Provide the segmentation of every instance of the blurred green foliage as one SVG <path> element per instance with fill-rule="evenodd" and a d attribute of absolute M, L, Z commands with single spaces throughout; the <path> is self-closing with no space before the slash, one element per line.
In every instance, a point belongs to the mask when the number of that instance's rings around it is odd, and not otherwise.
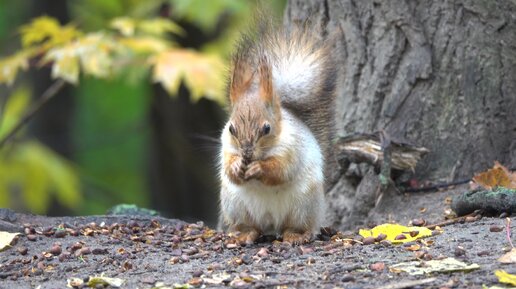
<path fill-rule="evenodd" d="M 77 208 L 81 200 L 81 196 L 79 192 L 79 178 L 76 170 L 73 165 L 37 141 L 30 139 L 25 139 L 0 151 L 0 207 L 13 207 L 18 203 L 20 207 L 24 207 L 33 213 L 46 213 L 51 201 L 55 199 L 63 206 L 71 208 Z M 27 88 L 22 86 L 13 93 L 6 104 L 0 128 L 0 138 L 16 124 L 26 110 L 30 100 L 30 92 Z M 18 134 L 18 138 L 23 136 L 23 131 Z"/>
<path fill-rule="evenodd" d="M 72 126 L 72 139 L 74 146 L 73 160 L 66 160 L 30 136 L 26 131 L 21 131 L 9 145 L 0 148 L 0 206 L 26 210 L 36 213 L 48 213 L 51 202 L 55 201 L 77 214 L 104 213 L 107 208 L 119 203 L 130 203 L 145 207 L 149 205 L 147 165 L 150 131 L 148 117 L 152 82 L 159 82 L 173 96 L 182 82 L 190 89 L 193 101 L 203 96 L 223 103 L 224 65 L 241 30 L 246 28 L 258 6 L 267 5 L 280 16 L 286 1 L 200 0 L 109 0 L 67 1 L 72 22 L 60 24 L 52 18 L 36 18 L 38 22 L 23 20 L 30 5 L 23 1 L 0 1 L 0 44 L 6 44 L 3 49 L 14 50 L 10 57 L 0 58 L 0 83 L 12 84 L 11 94 L 4 106 L 0 103 L 0 139 L 14 126 L 34 98 L 26 82 L 19 81 L 19 72 L 46 64 L 53 66 L 52 76 L 77 85 L 72 92 L 76 98 Z M 223 27 L 216 37 L 197 51 L 180 47 L 175 43 L 176 37 L 186 36 L 176 22 L 186 22 L 198 27 L 206 33 L 213 33 L 217 27 Z M 6 94 L 0 90 L 0 97 L 8 98 Z M 21 32 L 20 42 L 15 31 Z M 168 4 L 169 11 L 162 11 Z M 9 51 L 0 51 L 5 55 Z"/>

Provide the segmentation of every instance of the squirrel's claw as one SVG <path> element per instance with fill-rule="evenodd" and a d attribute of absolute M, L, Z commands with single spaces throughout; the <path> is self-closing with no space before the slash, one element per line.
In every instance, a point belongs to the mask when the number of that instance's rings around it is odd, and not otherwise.
<path fill-rule="evenodd" d="M 246 172 L 245 170 L 245 173 L 244 180 L 257 179 L 261 177 L 263 172 L 262 169 L 261 164 L 257 161 L 255 161 L 248 165 Z"/>
<path fill-rule="evenodd" d="M 239 184 L 243 182 L 245 178 L 245 165 L 242 160 L 243 159 L 236 159 L 231 163 L 230 168 L 228 174 L 231 180 L 236 183 Z"/>

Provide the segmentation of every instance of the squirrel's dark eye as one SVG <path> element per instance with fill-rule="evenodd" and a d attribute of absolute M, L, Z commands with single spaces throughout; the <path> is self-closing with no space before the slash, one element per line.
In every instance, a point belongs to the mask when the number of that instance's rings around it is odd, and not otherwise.
<path fill-rule="evenodd" d="M 230 123 L 229 130 L 230 132 L 234 137 L 236 133 L 234 126 L 231 124 Z"/>
<path fill-rule="evenodd" d="M 267 123 L 263 125 L 262 131 L 263 135 L 265 135 L 269 134 L 271 129 L 270 124 Z"/>

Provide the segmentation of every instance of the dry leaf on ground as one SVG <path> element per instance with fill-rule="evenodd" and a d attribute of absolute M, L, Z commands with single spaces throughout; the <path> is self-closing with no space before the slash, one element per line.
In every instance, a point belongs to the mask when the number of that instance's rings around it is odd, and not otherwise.
<path fill-rule="evenodd" d="M 473 181 L 480 186 L 488 190 L 491 190 L 496 187 L 504 187 L 510 189 L 516 189 L 516 173 L 509 171 L 506 167 L 502 165 L 498 162 L 495 162 L 493 168 L 487 170 L 487 171 L 477 174 L 473 177 Z"/>
<path fill-rule="evenodd" d="M 506 264 L 516 263 L 516 248 L 512 248 L 511 251 L 510 251 L 503 255 L 497 260 L 500 262 Z"/>
<path fill-rule="evenodd" d="M 7 248 L 10 247 L 11 243 L 16 236 L 20 234 L 18 233 L 12 233 L 1 231 L 0 232 L 0 251 L 2 251 Z"/>
<path fill-rule="evenodd" d="M 409 273 L 411 275 L 419 275 L 433 273 L 442 273 L 458 271 L 469 271 L 481 268 L 478 264 L 472 264 L 468 265 L 465 263 L 457 260 L 453 258 L 448 258 L 440 260 L 422 261 L 424 262 L 417 261 L 405 262 L 392 265 L 390 267 L 391 272 L 399 272 L 401 271 Z"/>

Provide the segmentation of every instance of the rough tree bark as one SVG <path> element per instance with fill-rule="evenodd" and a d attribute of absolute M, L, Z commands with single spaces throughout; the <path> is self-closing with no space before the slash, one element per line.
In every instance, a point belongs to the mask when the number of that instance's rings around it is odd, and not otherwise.
<path fill-rule="evenodd" d="M 516 32 L 516 1 L 464 0 L 451 1 L 397 0 L 388 1 L 370 0 L 290 0 L 286 8 L 285 23 L 291 25 L 311 15 L 313 21 L 322 24 L 326 34 L 338 33 L 337 60 L 342 69 L 338 93 L 337 121 L 338 135 L 343 136 L 358 132 L 368 133 L 383 130 L 394 139 L 426 147 L 431 151 L 417 166 L 414 177 L 421 180 L 446 181 L 471 177 L 474 173 L 492 166 L 495 159 L 510 167 L 516 166 Z M 328 193 L 332 222 L 342 228 L 355 225 L 365 218 L 375 205 L 373 191 L 379 179 L 370 167 L 358 166 L 359 178 L 349 178 L 349 168 L 340 168 L 340 179 Z"/>

